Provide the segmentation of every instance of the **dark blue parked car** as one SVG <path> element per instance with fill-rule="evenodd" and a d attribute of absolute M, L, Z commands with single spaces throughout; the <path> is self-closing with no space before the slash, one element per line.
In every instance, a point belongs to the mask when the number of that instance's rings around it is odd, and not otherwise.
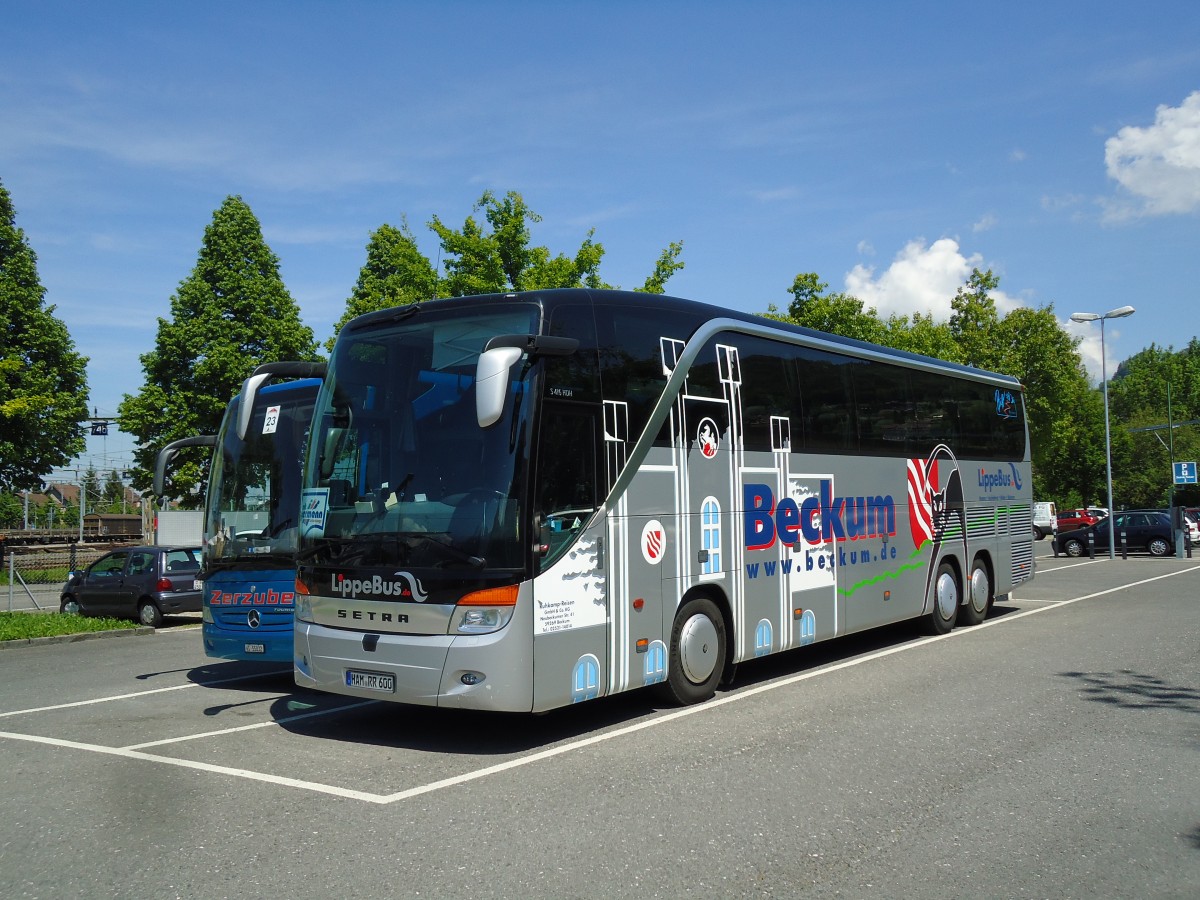
<path fill-rule="evenodd" d="M 64 613 L 138 619 L 142 624 L 159 627 L 164 614 L 200 611 L 202 593 L 197 579 L 200 567 L 200 547 L 134 546 L 111 551 L 83 571 L 71 573 L 61 592 L 60 611 Z"/>
<path fill-rule="evenodd" d="M 1094 524 L 1058 534 L 1053 540 L 1054 552 L 1076 557 L 1087 555 L 1089 547 L 1089 539 L 1093 539 L 1095 552 L 1106 551 L 1109 545 L 1109 527 L 1115 527 L 1115 547 L 1120 550 L 1123 536 L 1128 550 L 1145 551 L 1154 556 L 1166 556 L 1174 553 L 1174 533 L 1169 516 L 1164 512 L 1156 510 L 1125 510 L 1117 513 Z"/>

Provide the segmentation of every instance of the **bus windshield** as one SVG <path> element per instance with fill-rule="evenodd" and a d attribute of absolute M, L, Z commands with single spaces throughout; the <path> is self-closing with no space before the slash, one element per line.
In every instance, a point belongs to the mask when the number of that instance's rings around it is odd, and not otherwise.
<path fill-rule="evenodd" d="M 500 303 L 433 309 L 410 307 L 393 317 L 342 331 L 319 398 L 306 462 L 302 562 L 314 565 L 402 566 L 454 570 L 517 569 L 525 564 L 522 510 L 530 435 L 531 361 L 519 360 L 511 367 L 503 415 L 483 428 L 477 418 L 475 380 L 477 361 L 490 337 L 538 332 L 540 309 L 535 303 Z M 316 509 L 318 526 L 308 518 Z"/>
<path fill-rule="evenodd" d="M 268 387 L 257 393 L 245 439 L 239 438 L 236 426 L 242 395 L 230 402 L 218 436 L 207 493 L 205 567 L 209 572 L 231 567 L 259 567 L 268 562 L 292 563 L 297 549 L 301 466 L 318 383 L 312 382 L 299 386 L 290 384 Z"/>

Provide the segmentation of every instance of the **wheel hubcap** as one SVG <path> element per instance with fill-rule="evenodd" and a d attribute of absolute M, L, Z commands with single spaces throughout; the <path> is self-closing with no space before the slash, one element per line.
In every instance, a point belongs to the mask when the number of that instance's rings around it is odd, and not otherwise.
<path fill-rule="evenodd" d="M 702 684 L 711 676 L 717 664 L 718 635 L 716 625 L 708 616 L 697 614 L 688 619 L 681 630 L 679 643 L 680 661 L 683 673 L 692 684 Z"/>
<path fill-rule="evenodd" d="M 981 613 L 986 611 L 990 589 L 989 583 L 986 571 L 981 568 L 976 568 L 972 574 L 971 587 L 971 594 L 972 604 L 976 612 Z"/>
<path fill-rule="evenodd" d="M 948 573 L 944 573 L 938 577 L 936 595 L 939 613 L 943 619 L 949 619 L 956 614 L 958 599 L 956 586 L 953 576 Z"/>

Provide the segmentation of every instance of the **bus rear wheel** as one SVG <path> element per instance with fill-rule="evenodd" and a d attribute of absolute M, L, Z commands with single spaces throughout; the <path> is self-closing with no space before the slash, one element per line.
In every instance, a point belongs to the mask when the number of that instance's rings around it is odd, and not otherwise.
<path fill-rule="evenodd" d="M 707 597 L 696 597 L 684 604 L 678 612 L 672 629 L 667 680 L 659 685 L 661 695 L 671 702 L 681 705 L 689 705 L 705 701 L 712 697 L 724 671 L 727 655 L 727 643 L 725 622 L 717 605 Z"/>
<path fill-rule="evenodd" d="M 926 629 L 930 634 L 940 635 L 950 632 L 955 623 L 961 601 L 961 592 L 955 568 L 948 562 L 944 562 L 939 565 L 933 585 L 932 609 L 925 621 Z"/>
<path fill-rule="evenodd" d="M 969 592 L 967 602 L 958 608 L 958 624 L 975 625 L 982 623 L 989 613 L 994 599 L 991 581 L 987 566 L 983 558 L 978 557 L 973 561 L 970 581 L 967 588 Z"/>

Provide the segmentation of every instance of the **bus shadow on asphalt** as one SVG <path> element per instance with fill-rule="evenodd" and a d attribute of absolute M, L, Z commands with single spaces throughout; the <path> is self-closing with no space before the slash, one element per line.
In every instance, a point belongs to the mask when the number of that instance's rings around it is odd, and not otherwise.
<path fill-rule="evenodd" d="M 539 714 L 504 713 L 442 709 L 380 701 L 363 705 L 364 700 L 293 689 L 293 695 L 275 699 L 270 711 L 279 726 L 294 734 L 339 742 L 451 755 L 502 756 L 520 754 L 590 737 L 653 718 L 670 710 L 652 689 L 635 690 Z M 741 663 L 731 684 L 718 688 L 718 697 L 916 641 L 926 636 L 915 621 L 890 625 Z M 297 706 L 320 702 L 318 698 L 330 701 L 325 715 L 297 718 Z M 989 620 L 1019 611 L 1016 606 L 996 605 Z"/>

